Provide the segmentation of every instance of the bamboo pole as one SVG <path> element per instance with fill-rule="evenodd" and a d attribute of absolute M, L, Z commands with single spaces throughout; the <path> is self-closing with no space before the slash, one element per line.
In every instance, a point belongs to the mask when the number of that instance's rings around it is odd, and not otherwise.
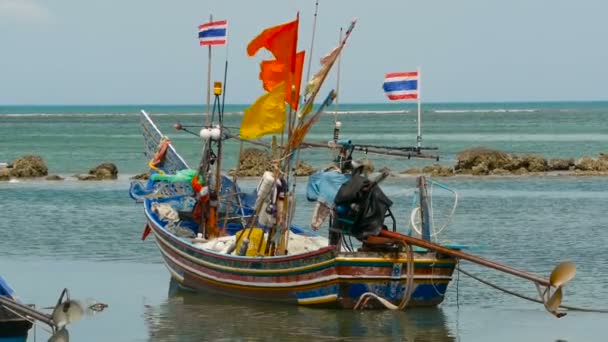
<path fill-rule="evenodd" d="M 470 254 L 457 250 L 451 249 L 429 241 L 382 229 L 379 234 L 379 236 L 397 240 L 400 240 L 410 244 L 429 249 L 456 258 L 465 260 L 506 273 L 525 279 L 544 286 L 551 286 L 549 280 L 527 272 L 486 259 Z"/>

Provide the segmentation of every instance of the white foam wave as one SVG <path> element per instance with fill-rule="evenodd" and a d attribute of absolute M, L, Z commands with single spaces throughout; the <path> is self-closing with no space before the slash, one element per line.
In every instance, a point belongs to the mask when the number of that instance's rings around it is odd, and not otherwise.
<path fill-rule="evenodd" d="M 325 111 L 325 113 L 335 115 L 346 115 L 346 114 L 350 115 L 371 114 L 398 114 L 409 113 L 412 111 L 408 110 L 355 110 L 351 111 Z"/>
<path fill-rule="evenodd" d="M 431 112 L 438 113 L 530 113 L 539 112 L 542 110 L 536 109 L 440 109 L 436 110 L 431 110 Z"/>

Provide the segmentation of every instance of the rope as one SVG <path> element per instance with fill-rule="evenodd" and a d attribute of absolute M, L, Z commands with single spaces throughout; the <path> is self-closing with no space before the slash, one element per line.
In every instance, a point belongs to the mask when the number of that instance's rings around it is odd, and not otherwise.
<path fill-rule="evenodd" d="M 458 204 L 458 194 L 457 192 L 442 184 L 428 179 L 428 181 L 431 185 L 430 192 L 431 196 L 429 196 L 430 202 L 430 207 L 433 232 L 431 233 L 431 237 L 434 237 L 440 234 L 451 222 L 457 208 Z M 435 223 L 432 195 L 434 185 L 444 189 L 454 194 L 454 203 L 451 210 L 444 223 L 438 230 L 434 230 L 434 221 Z M 411 211 L 410 220 L 410 224 L 413 230 L 420 235 L 422 235 L 422 231 L 415 223 L 415 219 L 419 210 L 419 206 L 415 206 L 416 200 L 416 194 L 414 194 L 412 205 L 416 207 Z"/>
<path fill-rule="evenodd" d="M 359 309 L 363 309 L 369 300 L 369 299 L 374 298 L 380 303 L 384 305 L 387 309 L 394 310 L 403 310 L 408 304 L 410 299 L 413 292 L 414 270 L 414 262 L 413 247 L 410 245 L 402 241 L 399 241 L 404 247 L 407 251 L 408 254 L 407 271 L 406 290 L 402 299 L 398 307 L 386 299 L 372 292 L 367 292 L 362 294 L 359 298 L 353 309 L 355 310 Z"/>
<path fill-rule="evenodd" d="M 523 299 L 541 304 L 544 304 L 544 302 L 538 299 L 523 295 L 489 282 L 461 269 L 458 265 L 456 269 L 460 272 L 478 281 L 483 284 L 487 285 L 493 288 L 506 293 Z M 604 313 L 608 313 L 608 309 L 602 309 L 586 308 L 571 306 L 564 305 L 560 305 L 559 308 L 568 309 L 566 310 L 585 312 Z"/>

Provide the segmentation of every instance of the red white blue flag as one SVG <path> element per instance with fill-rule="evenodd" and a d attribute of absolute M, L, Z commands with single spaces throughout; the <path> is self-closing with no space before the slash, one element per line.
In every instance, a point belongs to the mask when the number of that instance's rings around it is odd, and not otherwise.
<path fill-rule="evenodd" d="M 200 46 L 221 45 L 225 45 L 227 41 L 227 20 L 223 20 L 219 21 L 214 21 L 200 25 L 198 35 L 200 43 Z"/>
<path fill-rule="evenodd" d="M 418 87 L 419 75 L 417 71 L 412 72 L 405 72 L 387 73 L 383 84 L 383 88 L 387 97 L 391 100 L 399 100 L 418 99 Z"/>

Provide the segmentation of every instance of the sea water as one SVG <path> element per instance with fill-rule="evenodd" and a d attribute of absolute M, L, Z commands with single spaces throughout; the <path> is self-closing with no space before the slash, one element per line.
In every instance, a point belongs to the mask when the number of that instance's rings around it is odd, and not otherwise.
<path fill-rule="evenodd" d="M 112 107 L 0 107 L 0 162 L 9 162 L 22 154 L 39 154 L 47 161 L 50 173 L 67 177 L 63 182 L 40 181 L 0 182 L 0 269 L 24 301 L 41 307 L 52 306 L 65 286 L 73 298 L 93 298 L 110 305 L 105 311 L 71 326 L 71 341 L 342 340 L 355 341 L 605 341 L 606 314 L 571 312 L 560 320 L 547 313 L 541 305 L 510 296 L 456 273 L 443 304 L 434 309 L 408 309 L 403 312 L 327 310 L 261 303 L 176 291 L 152 238 L 140 241 L 145 222 L 142 208 L 128 197 L 129 177 L 146 170 L 137 115 L 138 108 L 147 109 L 191 165 L 196 165 L 201 143 L 193 136 L 170 130 L 175 121 L 195 126 L 204 121 L 197 107 L 116 106 Z M 437 237 L 440 241 L 467 244 L 470 252 L 545 276 L 558 263 L 566 259 L 577 263 L 577 276 L 565 287 L 564 304 L 608 309 L 608 260 L 608 220 L 604 214 L 608 204 L 608 181 L 603 177 L 530 176 L 526 177 L 461 177 L 433 179 L 458 192 L 458 205 L 450 224 Z M 608 152 L 608 103 L 537 103 L 533 104 L 447 104 L 426 106 L 423 118 L 423 143 L 439 147 L 440 164 L 453 165 L 457 152 L 472 146 L 486 146 L 516 153 L 537 153 L 547 157 L 576 157 Z M 412 145 L 416 136 L 416 109 L 374 105 L 340 106 L 339 114 L 326 113 L 307 139 L 315 141 L 331 140 L 334 119 L 343 121 L 342 135 L 362 144 Z M 416 178 L 388 178 L 381 186 L 393 201 L 400 231 L 407 231 Z M 510 289 L 533 297 L 537 294 L 533 284 L 464 262 L 461 268 Z M 71 177 L 105 161 L 117 164 L 120 174 L 116 181 L 80 182 Z M 433 186 L 438 226 L 442 226 L 451 207 L 454 195 Z M 296 225 L 308 226 L 313 206 L 304 199 L 305 180 L 299 180 Z M 428 164 L 433 161 L 388 159 L 369 155 L 378 169 L 384 165 L 396 170 Z M 302 157 L 317 167 L 325 166 L 332 156 L 327 150 L 305 150 Z M 242 107 L 227 107 L 226 123 L 237 131 Z M 233 168 L 239 143 L 228 140 L 225 166 Z M 39 326 L 29 338 L 45 341 L 49 335 Z M 257 180 L 247 179 L 240 184 L 246 189 L 254 189 Z"/>

